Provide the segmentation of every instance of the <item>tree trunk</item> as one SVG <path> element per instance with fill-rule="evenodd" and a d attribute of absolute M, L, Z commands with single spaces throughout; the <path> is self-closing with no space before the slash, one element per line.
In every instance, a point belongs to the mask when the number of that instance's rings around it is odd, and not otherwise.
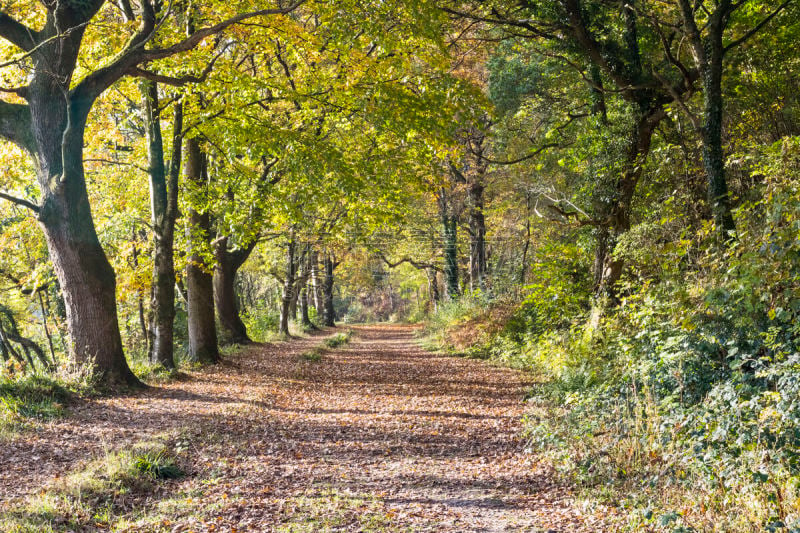
<path fill-rule="evenodd" d="M 116 277 L 97 236 L 89 203 L 83 166 L 84 133 L 89 103 L 65 102 L 63 89 L 48 75 L 34 80 L 30 88 L 30 119 L 32 138 L 31 147 L 42 194 L 39 219 L 44 231 L 51 260 L 64 297 L 70 342 L 68 349 L 73 359 L 80 363 L 93 363 L 97 373 L 105 384 L 112 386 L 119 384 L 141 385 L 128 366 L 124 354 L 118 322 L 116 302 Z"/>
<path fill-rule="evenodd" d="M 293 286 L 292 295 L 293 297 L 290 306 L 290 315 L 297 321 L 297 312 L 302 303 L 301 295 L 305 291 L 310 275 L 310 266 L 308 262 L 309 252 L 309 248 L 307 245 L 304 250 L 297 259 L 296 262 L 299 266 L 299 275 L 297 275 Z M 302 322 L 305 326 L 309 324 L 310 320 L 307 322 Z M 303 320 L 301 309 L 301 321 Z"/>
<path fill-rule="evenodd" d="M 214 287 L 214 299 L 224 341 L 233 344 L 248 344 L 252 342 L 247 333 L 246 328 L 240 317 L 240 310 L 235 288 L 235 280 L 237 272 L 247 259 L 255 246 L 255 242 L 243 249 L 232 251 L 227 250 L 228 238 L 222 238 L 217 243 L 215 249 L 216 262 L 213 279 Z"/>
<path fill-rule="evenodd" d="M 47 368 L 53 370 L 55 366 L 56 357 L 52 335 L 49 328 L 47 318 L 50 314 L 49 309 L 45 306 L 45 302 L 41 291 L 37 291 L 37 296 L 39 303 L 42 316 L 42 323 L 45 335 L 48 342 L 48 346 L 52 362 L 50 364 Z"/>
<path fill-rule="evenodd" d="M 301 289 L 300 300 L 301 320 L 303 326 L 308 329 L 316 329 L 310 318 L 309 311 L 309 299 L 308 288 L 304 286 L 302 290 Z"/>
<path fill-rule="evenodd" d="M 296 322 L 298 314 L 298 306 L 299 292 L 296 286 L 293 286 L 290 299 L 289 306 L 288 315 L 291 320 Z"/>
<path fill-rule="evenodd" d="M 334 285 L 334 274 L 335 264 L 333 259 L 329 253 L 326 253 L 323 261 L 324 271 L 323 289 L 324 309 L 324 325 L 330 327 L 335 327 L 335 320 L 334 297 L 333 293 Z"/>
<path fill-rule="evenodd" d="M 470 228 L 470 289 L 473 291 L 478 290 L 485 291 L 485 280 L 487 269 L 485 237 L 486 232 L 484 210 L 484 186 L 479 183 L 471 183 L 469 189 L 469 196 L 471 205 L 469 222 Z"/>
<path fill-rule="evenodd" d="M 174 230 L 177 211 L 177 189 L 181 160 L 181 146 L 183 122 L 182 103 L 176 103 L 174 111 L 172 153 L 169 172 L 169 188 L 167 181 L 167 171 L 164 160 L 163 141 L 160 123 L 158 89 L 154 82 L 143 82 L 141 87 L 145 113 L 148 147 L 151 210 L 151 222 L 154 234 L 153 251 L 153 277 L 151 297 L 150 360 L 168 369 L 175 369 L 174 356 L 175 279 L 174 254 Z"/>
<path fill-rule="evenodd" d="M 434 312 L 438 310 L 440 300 L 439 285 L 437 273 L 433 268 L 427 268 L 426 272 L 429 284 L 429 290 L 431 301 L 432 308 Z"/>
<path fill-rule="evenodd" d="M 204 363 L 217 363 L 220 359 L 218 345 L 214 310 L 213 277 L 203 255 L 203 250 L 207 249 L 211 228 L 209 212 L 199 212 L 193 206 L 188 213 L 189 259 L 186 272 L 189 342 L 190 346 L 189 354 L 192 359 Z M 206 186 L 206 175 L 204 155 L 197 139 L 192 138 L 185 141 L 184 172 L 187 183 L 200 190 Z"/>
<path fill-rule="evenodd" d="M 323 312 L 323 307 L 321 293 L 321 283 L 319 279 L 319 259 L 317 251 L 311 250 L 309 260 L 310 264 L 312 301 L 318 316 L 322 316 Z"/>
<path fill-rule="evenodd" d="M 613 305 L 617 303 L 617 284 L 623 272 L 624 261 L 613 254 L 619 237 L 630 229 L 632 202 L 651 145 L 653 133 L 658 123 L 667 116 L 661 104 L 643 103 L 632 120 L 625 158 L 625 164 L 620 178 L 615 185 L 614 195 L 610 202 L 606 204 L 605 213 L 601 213 L 604 224 L 598 227 L 594 265 L 595 297 L 606 300 Z"/>
<path fill-rule="evenodd" d="M 519 286 L 525 285 L 527 280 L 528 262 L 528 255 L 531 242 L 531 224 L 530 220 L 531 214 L 531 194 L 527 190 L 525 194 L 526 204 L 525 235 L 522 258 L 518 283 Z"/>
<path fill-rule="evenodd" d="M 708 184 L 708 197 L 715 224 L 715 230 L 722 241 L 729 241 L 736 228 L 732 215 L 730 198 L 725 175 L 724 156 L 722 141 L 723 102 L 722 83 L 725 49 L 723 36 L 732 13 L 743 4 L 735 4 L 729 0 L 722 0 L 715 3 L 715 9 L 709 14 L 706 10 L 707 18 L 700 27 L 695 17 L 695 8 L 686 0 L 680 0 L 678 4 L 688 40 L 693 49 L 693 55 L 703 86 L 704 111 L 702 126 L 694 118 L 695 127 L 699 129 L 702 145 L 703 158 Z M 707 38 L 703 38 L 702 32 L 707 32 Z M 758 27 L 754 27 L 753 31 L 758 31 Z"/>
<path fill-rule="evenodd" d="M 291 308 L 291 304 L 293 300 L 293 292 L 296 274 L 295 255 L 295 251 L 296 243 L 293 236 L 292 236 L 287 246 L 286 267 L 284 282 L 283 292 L 281 300 L 279 333 L 289 336 L 289 319 Z"/>
<path fill-rule="evenodd" d="M 704 103 L 704 122 L 701 133 L 703 160 L 708 182 L 708 195 L 716 230 L 723 241 L 730 239 L 736 228 L 733 218 L 730 198 L 725 173 L 725 160 L 722 141 L 723 105 L 722 81 L 724 48 L 722 38 L 723 29 L 712 26 L 710 37 L 709 61 L 702 75 Z"/>
<path fill-rule="evenodd" d="M 456 300 L 460 296 L 457 245 L 457 222 L 456 218 L 443 212 L 442 216 L 443 238 L 444 247 L 443 251 L 444 257 L 444 266 L 447 294 L 449 300 Z"/>
<path fill-rule="evenodd" d="M 149 354 L 150 346 L 150 336 L 146 316 L 144 301 L 144 292 L 142 288 L 137 288 L 137 307 L 139 326 L 145 347 L 145 351 Z M 132 265 L 135 270 L 138 269 L 139 263 L 139 252 L 137 244 L 138 237 L 134 226 L 131 233 L 132 253 Z"/>

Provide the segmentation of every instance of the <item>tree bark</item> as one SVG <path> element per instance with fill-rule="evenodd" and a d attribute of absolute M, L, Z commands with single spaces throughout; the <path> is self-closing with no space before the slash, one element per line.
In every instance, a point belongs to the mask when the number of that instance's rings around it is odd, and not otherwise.
<path fill-rule="evenodd" d="M 293 235 L 287 245 L 286 263 L 286 267 L 283 290 L 281 301 L 279 333 L 289 336 L 289 319 L 296 273 L 295 254 L 296 243 Z"/>
<path fill-rule="evenodd" d="M 518 283 L 519 286 L 524 286 L 527 280 L 528 264 L 528 255 L 531 242 L 531 224 L 530 220 L 531 214 L 531 193 L 526 190 L 525 195 L 526 208 L 525 217 L 525 237 L 523 249 L 522 259 L 519 276 Z"/>
<path fill-rule="evenodd" d="M 310 266 L 308 262 L 309 253 L 310 249 L 308 244 L 297 259 L 299 273 L 294 283 L 292 294 L 293 297 L 291 305 L 290 314 L 294 320 L 297 320 L 297 312 L 300 310 L 301 323 L 305 326 L 310 325 L 310 319 L 306 320 L 308 314 L 307 303 L 304 296 L 310 275 Z M 306 304 L 305 317 L 301 308 L 304 303 Z"/>
<path fill-rule="evenodd" d="M 427 276 L 429 285 L 429 289 L 432 309 L 434 312 L 438 310 L 440 300 L 439 285 L 437 271 L 432 268 L 428 268 L 426 271 Z"/>
<path fill-rule="evenodd" d="M 189 260 L 186 271 L 187 305 L 188 309 L 189 357 L 202 363 L 214 364 L 220 360 L 216 328 L 214 308 L 213 277 L 202 252 L 207 251 L 211 228 L 210 217 L 207 211 L 201 212 L 192 207 L 188 213 Z M 184 172 L 187 182 L 199 189 L 206 187 L 205 158 L 197 139 L 186 139 L 184 157 Z"/>
<path fill-rule="evenodd" d="M 137 296 L 137 307 L 139 326 L 145 347 L 145 350 L 148 354 L 150 350 L 150 335 L 148 326 L 144 302 L 144 292 L 142 288 L 137 288 L 136 292 Z M 131 231 L 132 257 L 131 259 L 133 268 L 138 270 L 139 262 L 139 252 L 137 244 L 138 237 L 135 227 Z"/>
<path fill-rule="evenodd" d="M 174 369 L 175 270 L 174 263 L 174 233 L 177 210 L 178 183 L 181 161 L 181 150 L 183 119 L 183 111 L 181 102 L 175 103 L 173 123 L 172 158 L 168 176 L 164 158 L 163 140 L 160 122 L 158 87 L 154 82 L 143 82 L 141 87 L 144 105 L 148 147 L 151 212 L 151 224 L 154 232 L 153 253 L 153 278 L 151 296 L 150 360 L 168 369 Z"/>
<path fill-rule="evenodd" d="M 448 201 L 447 194 L 444 190 L 440 190 L 437 200 L 438 199 L 442 228 L 444 271 L 446 285 L 447 295 L 450 300 L 454 300 L 460 297 L 457 240 L 457 217 L 452 214 Z"/>
<path fill-rule="evenodd" d="M 679 0 L 678 3 L 686 32 L 700 76 L 703 89 L 703 122 L 699 129 L 702 145 L 703 158 L 708 184 L 708 196 L 716 231 L 723 241 L 729 240 L 736 228 L 732 215 L 730 198 L 726 180 L 722 142 L 723 100 L 722 88 L 723 64 L 726 49 L 722 38 L 731 15 L 742 3 L 735 5 L 729 0 L 722 0 L 716 3 L 714 11 L 710 13 L 702 29 L 698 26 L 693 8 L 688 0 Z M 704 38 L 701 33 L 705 30 L 708 35 Z M 699 124 L 694 118 L 696 128 Z"/>
<path fill-rule="evenodd" d="M 313 250 L 310 252 L 310 256 L 311 286 L 312 297 L 313 304 L 318 316 L 322 316 L 323 312 L 323 307 L 321 295 L 321 283 L 319 279 L 319 257 L 317 251 Z"/>
<path fill-rule="evenodd" d="M 704 166 L 708 181 L 708 195 L 717 233 L 726 241 L 736 229 L 733 218 L 730 198 L 725 173 L 725 160 L 722 141 L 723 105 L 722 81 L 724 48 L 722 39 L 723 29 L 712 24 L 710 28 L 710 58 L 702 75 L 704 103 L 704 122 L 701 133 Z"/>
<path fill-rule="evenodd" d="M 317 329 L 312 322 L 310 318 L 309 311 L 309 299 L 310 299 L 307 286 L 304 286 L 301 291 L 300 296 L 300 302 L 301 318 L 302 324 L 305 328 L 310 329 Z"/>
<path fill-rule="evenodd" d="M 228 238 L 223 238 L 218 241 L 215 247 L 216 264 L 214 272 L 214 297 L 217 313 L 222 330 L 222 334 L 224 341 L 233 344 L 248 344 L 252 342 L 247 333 L 246 327 L 240 318 L 240 308 L 235 289 L 235 280 L 237 272 L 251 254 L 255 246 L 255 241 L 244 248 L 233 251 L 228 250 Z"/>
<path fill-rule="evenodd" d="M 337 264 L 334 260 L 330 253 L 326 253 L 323 260 L 324 273 L 323 288 L 324 312 L 324 325 L 330 327 L 335 327 L 335 320 L 334 297 L 333 293 L 334 287 L 334 271 Z"/>
<path fill-rule="evenodd" d="M 103 382 L 111 387 L 118 384 L 141 385 L 140 381 L 131 372 L 125 359 L 118 323 L 116 303 L 116 277 L 97 236 L 88 199 L 83 164 L 83 139 L 88 108 L 64 100 L 63 91 L 49 77 L 35 80 L 31 87 L 30 114 L 35 145 L 36 170 L 42 192 L 39 220 L 43 228 L 53 266 L 63 292 L 70 340 L 69 351 L 78 363 L 92 363 Z"/>
<path fill-rule="evenodd" d="M 470 287 L 472 291 L 478 290 L 485 291 L 486 287 L 485 280 L 487 272 L 487 267 L 485 237 L 486 233 L 484 210 L 484 186 L 480 183 L 471 183 L 469 187 L 470 209 L 469 217 L 470 233 Z"/>

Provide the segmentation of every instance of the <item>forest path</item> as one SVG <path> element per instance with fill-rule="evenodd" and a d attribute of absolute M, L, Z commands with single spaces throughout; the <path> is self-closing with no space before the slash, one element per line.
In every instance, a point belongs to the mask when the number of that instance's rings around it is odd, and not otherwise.
<path fill-rule="evenodd" d="M 336 349 L 326 349 L 317 361 L 302 356 L 321 342 L 331 331 L 287 342 L 252 346 L 212 368 L 190 373 L 188 378 L 125 397 L 88 399 L 71 408 L 71 416 L 0 449 L 0 501 L 9 501 L 40 490 L 55 478 L 77 468 L 83 460 L 163 434 L 183 448 L 191 476 L 163 483 L 158 491 L 130 503 L 132 508 L 147 508 L 149 514 L 131 510 L 132 531 L 354 531 L 602 531 L 572 505 L 569 489 L 558 485 L 549 469 L 525 451 L 520 434 L 524 392 L 529 384 L 525 374 L 466 359 L 432 354 L 416 345 L 413 326 L 371 325 L 355 327 L 352 342 Z"/>

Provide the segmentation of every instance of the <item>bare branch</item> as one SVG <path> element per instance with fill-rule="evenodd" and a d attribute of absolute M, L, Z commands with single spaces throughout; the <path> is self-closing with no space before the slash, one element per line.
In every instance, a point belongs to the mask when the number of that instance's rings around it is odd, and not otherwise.
<path fill-rule="evenodd" d="M 27 200 L 16 197 L 0 191 L 0 199 L 4 199 L 11 202 L 15 204 L 26 208 L 38 214 L 40 210 L 39 206 Z"/>
<path fill-rule="evenodd" d="M 0 37 L 8 41 L 24 51 L 27 52 L 34 48 L 37 44 L 39 37 L 38 33 L 10 16 L 4 12 L 0 12 Z"/>

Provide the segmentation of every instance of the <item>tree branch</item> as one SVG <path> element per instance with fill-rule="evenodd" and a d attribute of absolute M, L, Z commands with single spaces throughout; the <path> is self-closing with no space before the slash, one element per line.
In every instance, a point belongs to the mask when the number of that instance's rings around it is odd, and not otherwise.
<path fill-rule="evenodd" d="M 778 7 L 755 26 L 741 37 L 728 44 L 723 50 L 723 54 L 727 53 L 730 50 L 744 43 L 756 34 L 776 16 L 787 7 L 794 0 L 787 0 Z"/>
<path fill-rule="evenodd" d="M 482 155 L 473 152 L 473 154 L 477 156 L 484 161 L 490 164 L 501 165 L 513 165 L 533 158 L 542 153 L 542 152 L 551 148 L 556 148 L 561 146 L 561 143 L 548 143 L 539 147 L 539 148 L 528 154 L 517 159 L 503 161 L 491 159 Z"/>
<path fill-rule="evenodd" d="M 193 83 L 201 83 L 205 81 L 213 69 L 216 62 L 228 48 L 227 44 L 220 52 L 215 55 L 209 63 L 199 75 L 188 75 L 177 77 L 169 76 L 146 70 L 136 66 L 129 69 L 128 74 L 136 77 L 140 77 L 155 82 L 178 87 Z"/>
<path fill-rule="evenodd" d="M 4 199 L 13 203 L 29 209 L 34 212 L 38 214 L 40 210 L 39 206 L 27 200 L 16 197 L 0 191 L 0 199 Z"/>
<path fill-rule="evenodd" d="M 675 103 L 677 104 L 690 120 L 694 128 L 699 131 L 702 129 L 702 122 L 700 118 L 689 109 L 684 100 L 675 88 L 657 72 L 654 71 L 654 75 L 669 93 Z M 691 91 L 689 95 L 691 97 Z"/>
<path fill-rule="evenodd" d="M 4 12 L 0 12 L 0 37 L 1 37 L 26 52 L 34 48 L 37 44 L 39 37 L 38 33 L 10 16 Z"/>
<path fill-rule="evenodd" d="M 132 40 L 127 48 L 110 64 L 93 72 L 81 81 L 70 93 L 73 98 L 88 101 L 93 101 L 109 87 L 122 77 L 129 73 L 130 69 L 143 63 L 173 56 L 193 49 L 209 36 L 220 33 L 238 23 L 254 17 L 284 14 L 290 13 L 303 4 L 305 0 L 299 0 L 285 8 L 279 8 L 259 10 L 240 14 L 220 22 L 214 25 L 199 29 L 181 41 L 168 47 L 148 50 L 144 49 L 145 44 L 152 38 L 153 32 L 144 25 Z"/>
<path fill-rule="evenodd" d="M 439 272 L 443 272 L 443 269 L 434 264 L 419 262 L 407 256 L 395 262 L 390 261 L 382 252 L 378 251 L 376 253 L 380 259 L 386 263 L 389 268 L 396 268 L 402 264 L 407 263 L 420 270 L 432 269 Z"/>

